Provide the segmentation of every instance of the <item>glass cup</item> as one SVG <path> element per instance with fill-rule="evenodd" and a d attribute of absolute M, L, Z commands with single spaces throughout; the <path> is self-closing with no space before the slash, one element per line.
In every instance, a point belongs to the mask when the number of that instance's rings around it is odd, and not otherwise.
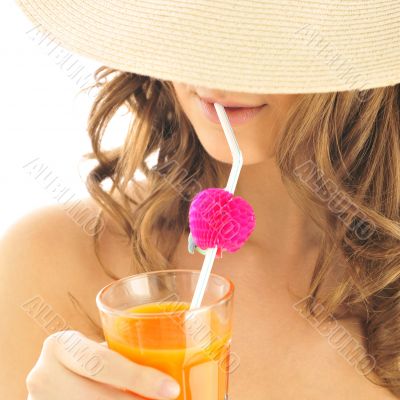
<path fill-rule="evenodd" d="M 232 314 L 234 286 L 230 279 L 211 273 L 200 308 L 189 310 L 190 305 L 199 276 L 200 270 L 175 269 L 149 272 L 130 276 L 111 283 L 98 292 L 96 302 L 99 309 L 104 334 L 109 348 L 114 350 L 133 361 L 140 364 L 156 368 L 172 376 L 180 385 L 181 391 L 177 399 L 182 400 L 228 400 L 228 386 L 230 346 L 232 333 Z"/>

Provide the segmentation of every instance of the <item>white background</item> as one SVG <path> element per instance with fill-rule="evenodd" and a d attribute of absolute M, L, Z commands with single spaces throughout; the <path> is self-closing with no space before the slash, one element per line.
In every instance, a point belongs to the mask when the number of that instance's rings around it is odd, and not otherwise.
<path fill-rule="evenodd" d="M 1 126 L 0 167 L 1 190 L 0 203 L 0 236 L 13 223 L 27 213 L 37 208 L 58 202 L 46 186 L 51 181 L 35 177 L 33 166 L 39 166 L 61 185 L 67 187 L 69 192 L 80 198 L 88 196 L 83 180 L 91 164 L 82 164 L 82 154 L 90 150 L 90 143 L 86 130 L 87 120 L 95 92 L 78 94 L 79 90 L 93 80 L 91 75 L 100 64 L 72 53 L 60 47 L 50 36 L 46 38 L 28 20 L 13 0 L 4 0 L 0 3 L 1 29 L 0 41 L 1 59 Z M 121 111 L 113 120 L 106 136 L 106 146 L 114 146 L 123 140 L 128 122 L 128 117 Z"/>

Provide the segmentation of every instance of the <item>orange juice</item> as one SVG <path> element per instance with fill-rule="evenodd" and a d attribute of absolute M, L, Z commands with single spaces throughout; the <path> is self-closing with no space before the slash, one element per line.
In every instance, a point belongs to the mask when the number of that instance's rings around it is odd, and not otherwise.
<path fill-rule="evenodd" d="M 229 352 L 231 337 L 231 332 L 212 310 L 207 310 L 195 319 L 186 320 L 184 311 L 189 309 L 190 304 L 182 302 L 155 302 L 128 309 L 126 311 L 136 313 L 171 313 L 154 317 L 150 315 L 127 317 L 120 316 L 114 320 L 112 326 L 106 326 L 104 331 L 109 347 L 137 363 L 156 368 L 170 375 L 180 384 L 181 392 L 178 400 L 224 400 L 228 385 L 229 363 Z"/>

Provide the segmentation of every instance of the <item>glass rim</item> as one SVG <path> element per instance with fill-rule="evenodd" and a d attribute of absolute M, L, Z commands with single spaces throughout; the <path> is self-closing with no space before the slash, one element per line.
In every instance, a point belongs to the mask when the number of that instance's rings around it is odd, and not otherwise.
<path fill-rule="evenodd" d="M 221 278 L 228 284 L 228 290 L 223 296 L 213 303 L 195 308 L 192 310 L 180 310 L 165 312 L 139 312 L 141 313 L 129 312 L 115 309 L 104 304 L 101 298 L 113 286 L 117 284 L 121 284 L 125 281 L 133 279 L 137 279 L 146 275 L 161 274 L 177 272 L 192 273 L 200 274 L 200 270 L 190 269 L 168 269 L 164 270 L 161 270 L 145 272 L 128 276 L 117 280 L 108 284 L 99 291 L 96 296 L 96 305 L 99 310 L 109 315 L 126 317 L 129 318 L 158 318 L 161 316 L 170 316 L 175 314 L 190 313 L 200 313 L 204 311 L 226 303 L 233 295 L 235 286 L 230 278 L 211 272 L 210 276 Z"/>

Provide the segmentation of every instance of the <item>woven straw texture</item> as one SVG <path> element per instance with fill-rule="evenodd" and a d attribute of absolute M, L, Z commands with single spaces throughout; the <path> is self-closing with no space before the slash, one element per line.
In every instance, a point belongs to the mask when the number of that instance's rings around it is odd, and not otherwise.
<path fill-rule="evenodd" d="M 300 93 L 338 91 L 389 86 L 400 82 L 400 0 L 151 0 L 16 0 L 19 6 L 38 30 L 49 34 L 66 50 L 90 58 L 110 67 L 166 80 L 188 83 L 192 85 L 240 92 L 261 93 Z"/>

